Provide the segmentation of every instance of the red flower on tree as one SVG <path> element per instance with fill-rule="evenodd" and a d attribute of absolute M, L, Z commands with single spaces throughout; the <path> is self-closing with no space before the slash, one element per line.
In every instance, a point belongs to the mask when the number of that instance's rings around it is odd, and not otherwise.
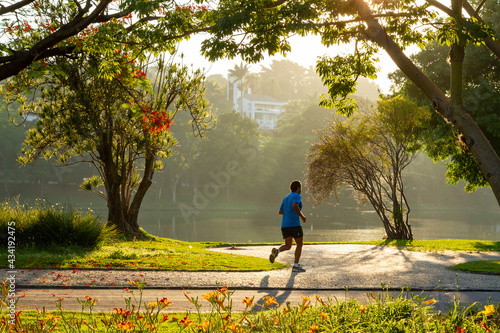
<path fill-rule="evenodd" d="M 159 112 L 155 110 L 150 112 L 147 106 L 143 110 L 143 116 L 142 120 L 144 125 L 144 129 L 145 131 L 149 129 L 152 135 L 154 135 L 162 131 L 167 131 L 170 129 L 170 125 L 172 121 L 168 116 L 168 114 L 163 110 Z"/>

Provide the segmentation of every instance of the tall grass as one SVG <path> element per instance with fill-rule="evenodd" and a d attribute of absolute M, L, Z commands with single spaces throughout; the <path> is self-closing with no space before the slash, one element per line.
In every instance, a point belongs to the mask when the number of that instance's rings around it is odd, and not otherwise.
<path fill-rule="evenodd" d="M 69 203 L 62 205 L 59 204 L 51 205 L 43 201 L 38 201 L 35 207 L 30 207 L 17 201 L 6 201 L 0 205 L 0 233 L 4 236 L 1 241 L 5 243 L 8 230 L 8 222 L 15 221 L 15 232 L 16 246 L 21 248 L 32 247 L 46 249 L 55 246 L 77 246 L 87 248 L 92 248 L 97 246 L 114 234 L 112 230 L 105 225 L 104 221 L 95 215 L 90 210 L 84 214 L 77 210 Z"/>

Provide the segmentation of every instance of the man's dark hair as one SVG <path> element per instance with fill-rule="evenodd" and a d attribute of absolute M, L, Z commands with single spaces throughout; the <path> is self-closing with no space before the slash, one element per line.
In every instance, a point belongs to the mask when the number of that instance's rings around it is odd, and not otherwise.
<path fill-rule="evenodd" d="M 290 189 L 292 192 L 296 192 L 300 187 L 301 189 L 301 182 L 297 180 L 293 180 L 295 181 L 292 181 L 290 185 Z"/>

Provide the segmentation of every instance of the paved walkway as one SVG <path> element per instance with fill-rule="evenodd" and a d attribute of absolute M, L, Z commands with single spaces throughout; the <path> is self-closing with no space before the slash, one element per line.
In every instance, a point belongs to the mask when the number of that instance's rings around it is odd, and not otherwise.
<path fill-rule="evenodd" d="M 267 296 L 274 297 L 280 306 L 285 306 L 288 301 L 292 307 L 302 303 L 304 297 L 309 297 L 315 305 L 315 295 L 323 300 L 329 299 L 333 302 L 356 299 L 362 304 L 373 302 L 372 295 L 378 298 L 408 296 L 412 293 L 422 298 L 427 297 L 438 301 L 432 305 L 434 310 L 445 313 L 453 309 L 453 301 L 458 298 L 462 306 L 466 307 L 477 302 L 479 309 L 483 309 L 482 305 L 488 305 L 490 299 L 493 304 L 500 302 L 500 291 L 476 292 L 455 292 L 433 291 L 428 292 L 416 291 L 409 293 L 398 291 L 341 290 L 277 290 L 269 289 L 265 290 L 253 289 L 251 290 L 233 290 L 234 294 L 230 297 L 233 301 L 233 311 L 240 312 L 245 310 L 242 300 L 246 297 L 253 298 L 259 304 L 263 304 L 263 298 Z M 98 312 L 113 312 L 115 308 L 126 308 L 125 300 L 133 296 L 129 293 L 122 289 L 35 289 L 23 289 L 24 297 L 20 297 L 16 310 L 31 310 L 36 309 L 57 310 L 56 305 L 61 298 L 61 305 L 63 310 L 81 311 L 82 307 L 77 300 L 85 300 L 86 295 L 99 300 L 93 311 Z M 167 312 L 196 312 L 195 306 L 187 300 L 185 294 L 189 297 L 198 298 L 202 306 L 200 311 L 205 312 L 210 311 L 210 305 L 201 296 L 214 290 L 212 289 L 207 290 L 201 289 L 165 289 L 161 290 L 153 289 L 144 289 L 142 297 L 142 304 L 161 299 L 165 297 L 174 304 L 168 308 Z M 135 296 L 139 296 L 137 292 L 133 292 Z M 257 305 L 254 310 L 261 309 Z M 138 301 L 131 303 L 137 305 Z"/>
<path fill-rule="evenodd" d="M 127 280 L 141 278 L 148 282 L 148 292 L 154 298 L 169 294 L 175 294 L 184 299 L 183 291 L 199 297 L 205 291 L 216 289 L 217 285 L 225 285 L 245 296 L 258 295 L 257 299 L 267 295 L 281 296 L 281 303 L 288 300 L 294 295 L 299 297 L 308 293 L 351 297 L 345 292 L 354 293 L 381 292 L 385 287 L 398 291 L 406 287 L 417 293 L 422 291 L 438 293 L 450 295 L 458 289 L 463 295 L 473 292 L 487 300 L 488 295 L 494 295 L 493 303 L 500 303 L 500 275 L 474 274 L 449 270 L 447 267 L 473 260 L 500 260 L 500 253 L 476 253 L 447 251 L 443 253 L 425 253 L 402 250 L 392 247 L 364 245 L 339 245 L 306 245 L 303 250 L 301 262 L 307 273 L 293 273 L 290 269 L 261 272 L 185 272 L 151 271 L 93 270 L 20 270 L 15 273 L 16 286 L 19 294 L 26 293 L 19 303 L 37 307 L 37 300 L 43 298 L 44 292 L 52 303 L 66 293 L 69 297 L 82 299 L 86 295 L 102 299 L 113 296 L 121 303 L 110 307 L 120 307 L 124 305 L 123 297 L 131 297 L 123 289 L 132 287 Z M 227 248 L 213 249 L 215 251 L 268 258 L 272 246 L 248 246 L 235 249 Z M 286 263 L 293 262 L 293 247 L 292 251 L 281 253 L 277 260 Z M 2 270 L 2 276 L 7 275 L 7 270 Z M 352 296 L 359 298 L 363 295 Z"/>
<path fill-rule="evenodd" d="M 474 274 L 449 270 L 447 267 L 473 260 L 500 260 L 500 253 L 476 253 L 460 252 L 426 253 L 401 250 L 394 247 L 362 245 L 305 245 L 300 263 L 308 270 L 304 273 L 292 273 L 291 269 L 259 272 L 190 272 L 99 270 L 40 270 L 36 269 L 20 270 L 16 275 L 16 285 L 24 287 L 121 287 L 131 287 L 127 280 L 139 278 L 147 280 L 149 288 L 215 288 L 217 284 L 226 285 L 231 288 L 312 289 L 380 289 L 382 283 L 387 287 L 398 288 L 409 286 L 414 289 L 437 290 L 480 290 L 500 290 L 500 275 Z M 272 247 L 266 246 L 250 246 L 236 249 L 220 248 L 213 250 L 228 253 L 268 258 Z M 287 263 L 293 262 L 293 249 L 280 254 L 276 261 Z"/>

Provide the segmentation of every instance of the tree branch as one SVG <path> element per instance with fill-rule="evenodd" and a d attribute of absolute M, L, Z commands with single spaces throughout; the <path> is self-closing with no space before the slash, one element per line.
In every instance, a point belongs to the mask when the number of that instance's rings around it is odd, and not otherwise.
<path fill-rule="evenodd" d="M 265 6 L 261 7 L 262 9 L 266 9 L 278 7 L 278 6 L 283 4 L 287 2 L 287 0 L 277 0 L 270 4 Z"/>
<path fill-rule="evenodd" d="M 136 26 L 146 22 L 155 21 L 164 17 L 156 16 L 147 16 L 142 18 L 133 24 L 129 26 L 126 30 L 129 34 Z"/>
<path fill-rule="evenodd" d="M 449 56 L 450 66 L 450 91 L 452 107 L 463 107 L 463 63 L 465 56 L 465 45 L 458 41 L 451 44 Z M 462 0 L 452 0 L 452 12 L 456 27 L 460 32 L 463 28 L 462 8 Z"/>
<path fill-rule="evenodd" d="M 338 25 L 342 26 L 347 24 L 352 23 L 364 22 L 366 20 L 361 18 L 355 18 L 357 19 L 346 20 L 348 21 L 327 22 L 317 24 L 317 26 L 322 27 L 327 26 Z M 390 12 L 386 13 L 376 14 L 372 15 L 372 18 L 394 17 L 413 17 L 414 15 L 410 13 L 399 13 Z"/>
<path fill-rule="evenodd" d="M 484 0 L 478 7 L 476 11 L 467 0 L 463 0 L 463 7 L 468 14 L 472 17 L 476 18 L 480 24 L 485 24 L 484 20 L 479 16 L 478 12 L 484 3 Z M 486 46 L 494 53 L 496 57 L 500 59 L 500 40 L 493 40 L 488 37 L 485 41 Z M 426 0 L 429 4 L 439 9 L 448 15 L 448 16 L 453 17 L 453 13 L 451 9 L 443 4 L 436 0 Z"/>
<path fill-rule="evenodd" d="M 487 0 L 483 0 L 478 6 L 475 11 L 476 11 L 477 14 L 481 9 L 485 3 L 486 1 Z"/>
<path fill-rule="evenodd" d="M 448 16 L 452 16 L 453 14 L 451 9 L 440 2 L 436 0 L 427 0 L 427 4 L 428 2 L 430 5 L 435 7 L 447 14 Z"/>
<path fill-rule="evenodd" d="M 7 7 L 0 4 L 0 15 L 4 15 L 4 14 L 12 12 L 29 4 L 37 0 L 24 0 L 16 3 Z"/>
<path fill-rule="evenodd" d="M 133 12 L 132 8 L 128 8 L 127 10 L 119 12 L 114 14 L 108 15 L 100 15 L 100 16 L 96 18 L 95 23 L 101 23 L 106 22 L 112 19 L 116 19 L 124 17 L 128 15 Z"/>
<path fill-rule="evenodd" d="M 433 81 L 428 78 L 421 70 L 417 68 L 411 60 L 405 55 L 401 49 L 390 37 L 376 19 L 374 19 L 368 6 L 363 0 L 355 0 L 353 1 L 356 5 L 360 16 L 367 24 L 368 28 L 365 33 L 368 38 L 386 50 L 386 51 L 399 68 L 410 78 L 435 105 L 435 109 L 441 102 L 450 102 L 446 96 Z"/>
<path fill-rule="evenodd" d="M 90 8 L 90 0 L 87 4 L 83 11 L 79 11 L 78 15 L 73 18 L 70 22 L 60 27 L 57 31 L 43 39 L 34 45 L 29 50 L 19 53 L 15 60 L 1 66 L 0 67 L 0 81 L 17 74 L 39 58 L 41 54 L 47 51 L 60 42 L 74 35 L 83 30 L 89 25 L 94 22 L 97 17 L 104 11 L 112 0 L 101 0 L 100 2 L 93 12 L 86 16 L 85 15 Z"/>
<path fill-rule="evenodd" d="M 500 59 L 500 40 L 493 40 L 489 38 L 485 39 L 485 41 L 486 46 L 490 49 L 491 52 L 495 54 L 496 57 Z M 470 16 L 476 18 L 480 24 L 485 24 L 485 23 L 479 15 L 477 11 L 472 7 L 468 1 L 464 0 L 463 3 L 463 7 Z"/>

